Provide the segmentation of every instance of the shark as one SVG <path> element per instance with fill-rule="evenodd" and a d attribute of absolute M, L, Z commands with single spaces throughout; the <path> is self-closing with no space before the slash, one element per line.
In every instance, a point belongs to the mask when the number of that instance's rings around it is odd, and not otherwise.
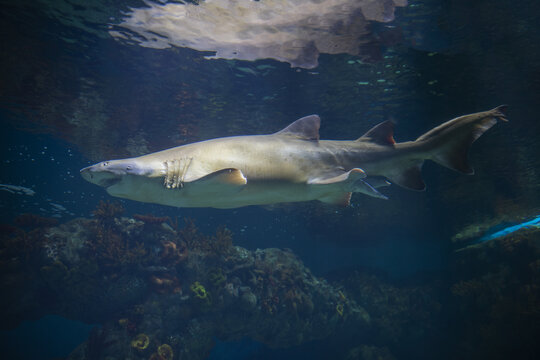
<path fill-rule="evenodd" d="M 355 140 L 323 140 L 319 138 L 320 119 L 319 115 L 310 115 L 299 119 L 280 131 L 272 134 L 225 137 L 192 143 L 136 157 L 104 161 L 79 170 L 84 179 L 105 189 L 111 196 L 143 202 L 182 207 L 235 208 L 252 205 L 260 205 L 317 200 L 327 203 L 345 206 L 349 205 L 352 193 L 361 193 L 375 198 L 388 199 L 379 191 L 382 187 L 394 184 L 410 190 L 423 191 L 426 187 L 420 172 L 426 159 L 465 174 L 475 173 L 468 161 L 468 151 L 473 142 L 499 121 L 508 121 L 505 114 L 506 106 L 502 105 L 491 110 L 469 114 L 452 119 L 428 131 L 415 140 L 397 143 L 394 139 L 394 124 L 390 120 L 380 123 Z"/>

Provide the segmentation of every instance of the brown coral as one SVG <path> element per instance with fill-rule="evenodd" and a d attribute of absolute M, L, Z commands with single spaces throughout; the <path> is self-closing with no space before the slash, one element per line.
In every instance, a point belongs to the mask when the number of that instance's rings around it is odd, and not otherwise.
<path fill-rule="evenodd" d="M 125 265 L 136 264 L 143 262 L 147 253 L 143 243 L 135 241 L 126 237 L 118 230 L 114 227 L 99 222 L 92 228 L 92 235 L 88 240 L 88 248 L 90 251 L 90 257 L 102 265 L 109 267 L 116 267 Z"/>
<path fill-rule="evenodd" d="M 180 283 L 177 277 L 167 274 L 157 276 L 153 274 L 150 278 L 150 282 L 152 286 L 155 291 L 162 294 L 173 293 L 179 293 L 182 291 L 181 288 Z"/>
<path fill-rule="evenodd" d="M 170 222 L 171 221 L 170 217 L 167 216 L 163 217 L 157 217 L 153 215 L 149 214 L 141 215 L 143 214 L 134 214 L 133 217 L 135 219 L 144 222 L 145 224 L 152 225 L 159 225 L 166 222 Z"/>
<path fill-rule="evenodd" d="M 184 240 L 190 249 L 194 249 L 199 248 L 206 242 L 206 238 L 199 230 L 195 224 L 193 219 L 185 218 L 184 221 L 185 226 L 180 229 L 177 217 L 174 222 L 170 225 L 179 233 L 180 238 Z"/>
<path fill-rule="evenodd" d="M 107 223 L 111 223 L 114 219 L 122 214 L 124 210 L 123 206 L 118 202 L 100 201 L 97 207 L 92 213 L 97 220 Z"/>
<path fill-rule="evenodd" d="M 184 241 L 180 241 L 177 243 L 168 240 L 161 243 L 163 248 L 161 254 L 161 258 L 163 262 L 171 264 L 177 264 L 183 261 L 187 258 L 188 254 L 188 249 Z"/>
<path fill-rule="evenodd" d="M 224 226 L 220 226 L 217 230 L 215 234 L 211 239 L 211 247 L 213 252 L 222 254 L 230 250 L 232 246 L 232 232 Z"/>

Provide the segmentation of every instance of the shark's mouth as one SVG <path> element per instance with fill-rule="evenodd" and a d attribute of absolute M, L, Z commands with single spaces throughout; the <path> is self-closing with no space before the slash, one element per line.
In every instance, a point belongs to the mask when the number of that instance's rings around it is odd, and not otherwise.
<path fill-rule="evenodd" d="M 113 178 L 105 178 L 101 180 L 100 180 L 98 185 L 103 187 L 107 188 L 116 184 L 121 181 L 121 178 L 119 177 L 115 177 Z"/>
<path fill-rule="evenodd" d="M 87 167 L 80 170 L 81 176 L 86 180 L 99 186 L 106 188 L 116 184 L 122 180 L 122 176 L 117 175 L 112 173 L 108 171 L 95 171 L 101 163 Z"/>

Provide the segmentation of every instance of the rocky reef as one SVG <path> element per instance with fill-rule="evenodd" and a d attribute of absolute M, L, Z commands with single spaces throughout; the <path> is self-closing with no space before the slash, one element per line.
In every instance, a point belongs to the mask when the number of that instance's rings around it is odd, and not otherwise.
<path fill-rule="evenodd" d="M 2 316 L 4 328 L 12 328 L 24 320 L 37 318 L 46 314 L 57 314 L 68 318 L 103 325 L 92 333 L 89 339 L 72 353 L 69 359 L 150 359 L 203 359 L 208 355 L 216 338 L 224 341 L 249 337 L 272 347 L 287 347 L 326 337 L 345 324 L 352 323 L 359 327 L 369 327 L 370 319 L 366 311 L 337 287 L 313 275 L 291 251 L 276 249 L 250 251 L 232 244 L 232 234 L 225 228 L 219 228 L 213 236 L 201 233 L 190 219 L 181 224 L 168 218 L 157 218 L 150 215 L 121 216 L 123 208 L 116 204 L 101 202 L 92 219 L 79 218 L 57 226 L 41 221 L 45 226 L 29 231 L 17 228 L 3 229 L 1 254 L 2 284 L 7 296 L 2 297 Z"/>
<path fill-rule="evenodd" d="M 540 351 L 534 336 L 540 329 L 540 232 L 537 227 L 527 228 L 504 237 L 472 245 L 452 252 L 449 258 L 449 267 L 441 272 L 419 275 L 399 281 L 367 269 L 344 270 L 321 278 L 314 276 L 290 250 L 271 248 L 251 251 L 233 244 L 232 233 L 223 226 L 210 235 L 202 233 L 191 219 L 182 220 L 138 214 L 123 217 L 123 208 L 117 203 L 101 202 L 90 218 L 80 218 L 58 225 L 55 220 L 28 214 L 19 217 L 13 224 L 0 226 L 0 265 L 3 294 L 1 304 L 2 328 L 14 328 L 24 320 L 37 319 L 48 314 L 57 314 L 67 318 L 102 325 L 93 330 L 88 339 L 72 352 L 68 359 L 205 359 L 210 353 L 216 339 L 227 341 L 249 338 L 273 348 L 287 348 L 321 340 L 336 358 L 365 360 L 372 359 L 429 358 L 506 358 L 516 354 L 531 358 Z"/>
<path fill-rule="evenodd" d="M 532 359 L 540 356 L 540 347 L 536 338 L 540 331 L 540 227 L 531 226 L 499 238 L 476 244 L 457 250 L 452 257 L 449 270 L 450 278 L 450 294 L 449 307 L 451 332 L 456 353 L 467 354 L 468 358 L 481 358 L 504 359 L 511 358 Z"/>

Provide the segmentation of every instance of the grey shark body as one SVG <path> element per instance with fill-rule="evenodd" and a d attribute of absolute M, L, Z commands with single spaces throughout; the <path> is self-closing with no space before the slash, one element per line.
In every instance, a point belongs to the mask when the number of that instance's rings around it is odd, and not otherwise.
<path fill-rule="evenodd" d="M 319 140 L 320 118 L 316 115 L 307 116 L 296 121 L 281 131 L 271 135 L 240 136 L 214 139 L 181 146 L 133 158 L 106 161 L 82 169 L 81 174 L 86 180 L 106 188 L 110 195 L 138 201 L 181 207 L 235 208 L 244 206 L 316 200 L 334 204 L 348 205 L 352 193 L 357 192 L 380 198 L 387 198 L 376 189 L 393 183 L 409 189 L 421 190 L 425 188 L 420 171 L 424 160 L 432 160 L 440 164 L 463 173 L 472 174 L 474 170 L 467 164 L 467 150 L 473 142 L 499 120 L 506 120 L 502 106 L 492 110 L 463 116 L 449 121 L 431 130 L 414 141 L 396 143 L 393 139 L 393 125 L 390 121 L 379 124 L 357 140 L 345 141 Z"/>

